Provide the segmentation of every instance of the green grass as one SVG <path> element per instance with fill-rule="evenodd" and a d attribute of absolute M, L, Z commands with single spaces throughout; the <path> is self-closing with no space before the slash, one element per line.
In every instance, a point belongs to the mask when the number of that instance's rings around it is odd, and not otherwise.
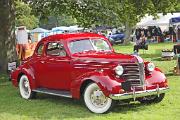
<path fill-rule="evenodd" d="M 63 120 L 61 119 L 69 120 L 73 120 L 77 119 L 84 120 L 179 120 L 180 118 L 180 76 L 174 76 L 172 73 L 173 68 L 175 65 L 175 60 L 171 61 L 161 61 L 160 57 L 161 53 L 161 50 L 167 48 L 172 49 L 173 44 L 167 43 L 169 44 L 153 44 L 149 46 L 149 50 L 144 53 L 140 49 L 140 55 L 146 60 L 150 60 L 163 70 L 169 80 L 170 90 L 166 95 L 164 100 L 161 103 L 148 105 L 141 104 L 137 102 L 134 102 L 129 105 L 117 105 L 110 113 L 106 114 L 100 114 L 100 115 L 89 112 L 81 101 L 58 97 L 41 94 L 38 94 L 37 99 L 31 100 L 25 100 L 21 98 L 19 94 L 18 89 L 12 86 L 8 79 L 6 75 L 0 75 L 0 120 L 43 120 L 47 119 L 56 120 Z M 114 46 L 117 52 L 132 53 L 132 46 Z"/>
<path fill-rule="evenodd" d="M 3 83 L 8 81 L 8 76 L 5 74 L 0 74 L 0 85 L 3 84 Z"/>

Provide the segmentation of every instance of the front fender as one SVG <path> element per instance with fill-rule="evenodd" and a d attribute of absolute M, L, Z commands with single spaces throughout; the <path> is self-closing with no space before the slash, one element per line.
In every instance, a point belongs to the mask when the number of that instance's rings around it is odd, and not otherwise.
<path fill-rule="evenodd" d="M 167 78 L 166 77 L 159 68 L 155 68 L 155 70 L 150 74 L 146 76 L 146 83 L 147 89 L 151 89 L 157 86 L 158 84 L 160 88 L 161 87 L 168 87 Z"/>
<path fill-rule="evenodd" d="M 83 75 L 72 82 L 71 87 L 71 91 L 73 98 L 75 98 L 79 99 L 80 97 L 80 90 L 82 85 L 85 81 L 90 80 L 96 83 L 106 96 L 109 96 L 109 94 L 115 94 L 119 93 L 119 92 L 121 89 L 120 83 L 116 81 L 111 79 L 108 75 L 109 74 L 107 74 L 103 72 L 99 72 L 95 71 L 93 72 L 88 73 L 84 75 Z"/>

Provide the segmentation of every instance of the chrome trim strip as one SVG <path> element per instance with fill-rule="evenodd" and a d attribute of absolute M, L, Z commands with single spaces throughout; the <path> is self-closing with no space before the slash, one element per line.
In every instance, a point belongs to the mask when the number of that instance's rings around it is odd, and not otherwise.
<path fill-rule="evenodd" d="M 134 82 L 138 81 L 139 83 L 140 79 L 129 79 L 125 81 L 136 81 Z"/>
<path fill-rule="evenodd" d="M 74 64 L 74 66 L 85 66 L 89 64 L 87 64 Z"/>
<path fill-rule="evenodd" d="M 138 64 L 136 63 L 132 63 L 124 62 L 123 64 L 123 62 L 119 64 L 124 65 L 134 65 L 138 66 Z"/>
<path fill-rule="evenodd" d="M 140 76 L 140 74 L 134 73 L 129 73 L 127 74 L 123 74 L 123 76 L 134 76 L 132 75 L 136 76 Z"/>
<path fill-rule="evenodd" d="M 157 95 L 158 96 L 162 93 L 163 93 L 167 92 L 169 88 L 167 87 L 161 88 L 157 87 L 156 89 L 149 90 L 139 91 L 135 91 L 135 89 L 133 89 L 133 92 L 121 94 L 110 94 L 109 97 L 114 100 L 122 100 L 129 99 L 133 98 L 135 101 L 136 98 L 148 96 L 153 95 Z"/>
<path fill-rule="evenodd" d="M 101 61 L 103 62 L 99 62 L 102 64 L 107 64 L 111 62 Z"/>
<path fill-rule="evenodd" d="M 63 97 L 72 98 L 72 96 L 70 95 L 57 94 L 55 93 L 49 92 L 38 90 L 31 90 L 35 92 L 42 93 L 52 95 Z"/>

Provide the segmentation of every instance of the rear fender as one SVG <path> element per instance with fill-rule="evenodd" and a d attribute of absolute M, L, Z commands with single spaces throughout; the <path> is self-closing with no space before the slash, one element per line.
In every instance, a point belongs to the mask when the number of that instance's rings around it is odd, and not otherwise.
<path fill-rule="evenodd" d="M 20 75 L 21 73 L 26 75 L 28 78 L 30 85 L 31 89 L 35 89 L 36 87 L 35 76 L 32 68 L 29 68 L 25 67 L 21 69 L 21 71 Z"/>

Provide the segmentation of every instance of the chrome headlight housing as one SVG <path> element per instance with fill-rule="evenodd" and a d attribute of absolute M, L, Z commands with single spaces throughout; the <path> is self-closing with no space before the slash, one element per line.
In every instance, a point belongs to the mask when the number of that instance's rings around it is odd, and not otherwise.
<path fill-rule="evenodd" d="M 123 74 L 124 70 L 122 66 L 120 65 L 119 65 L 115 67 L 115 73 L 119 76 Z"/>
<path fill-rule="evenodd" d="M 147 66 L 147 70 L 150 72 L 154 71 L 155 67 L 156 66 L 152 63 L 148 63 Z"/>

